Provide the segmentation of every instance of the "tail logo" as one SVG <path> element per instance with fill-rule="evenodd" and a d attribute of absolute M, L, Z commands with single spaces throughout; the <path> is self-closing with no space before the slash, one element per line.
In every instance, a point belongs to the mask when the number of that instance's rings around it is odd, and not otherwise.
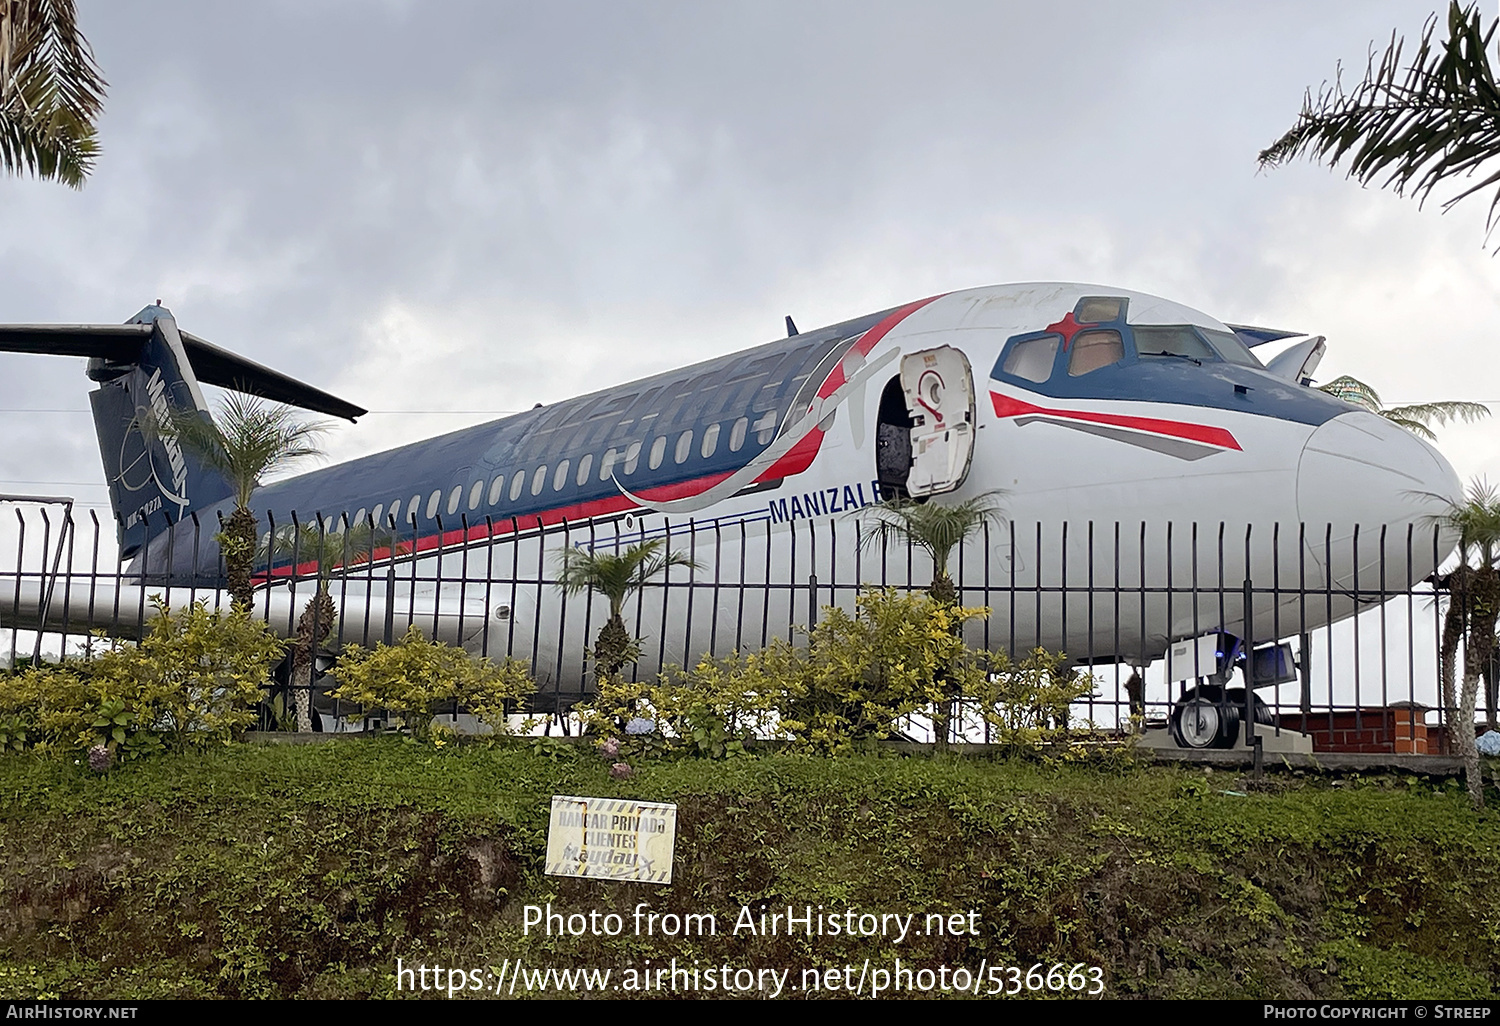
<path fill-rule="evenodd" d="M 123 491 L 134 493 L 154 487 L 164 501 L 177 506 L 179 519 L 189 506 L 187 490 L 187 466 L 178 439 L 163 428 L 170 420 L 170 409 L 160 368 L 155 368 L 146 386 L 150 405 L 138 405 L 122 440 L 117 479 Z M 159 442 L 166 455 L 170 470 L 170 487 L 158 470 L 152 448 L 152 441 Z M 136 514 L 155 512 L 144 507 Z"/>

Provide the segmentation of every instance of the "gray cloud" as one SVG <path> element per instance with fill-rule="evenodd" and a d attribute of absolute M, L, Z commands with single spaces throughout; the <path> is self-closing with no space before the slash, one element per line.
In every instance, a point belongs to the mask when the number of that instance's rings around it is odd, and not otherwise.
<path fill-rule="evenodd" d="M 1329 366 L 1356 368 L 1399 398 L 1471 397 L 1498 322 L 1479 206 L 1445 217 L 1307 165 L 1256 175 L 1255 154 L 1293 121 L 1305 88 L 1331 76 L 1338 61 L 1361 71 L 1370 42 L 1418 30 L 1427 11 L 1407 4 L 1074 4 L 712 4 L 274 3 L 235 8 L 186 3 L 89 4 L 80 16 L 111 82 L 100 170 L 81 193 L 16 178 L 0 181 L 0 312 L 5 320 L 120 320 L 161 296 L 188 329 L 376 409 L 512 410 L 773 338 L 787 311 L 807 327 L 943 290 L 1003 280 L 1099 280 L 1161 293 L 1229 318 L 1266 320 L 1330 334 Z M 0 479 L 98 480 L 88 417 L 0 415 L 8 437 Z M 0 359 L 0 407 L 84 407 L 85 382 L 74 360 Z M 481 417 L 377 416 L 334 437 L 334 454 L 352 456 Z M 1464 434 L 1461 470 L 1500 469 L 1500 449 Z M 1417 332 L 1447 341 L 1454 358 L 1413 357 Z"/>

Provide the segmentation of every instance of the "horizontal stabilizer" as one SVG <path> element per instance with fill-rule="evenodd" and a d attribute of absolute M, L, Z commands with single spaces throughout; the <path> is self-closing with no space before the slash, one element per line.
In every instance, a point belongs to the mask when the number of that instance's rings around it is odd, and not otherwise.
<path fill-rule="evenodd" d="M 259 396 L 271 400 L 353 421 L 367 410 L 224 349 L 186 332 L 181 334 L 191 365 L 200 382 Z"/>
<path fill-rule="evenodd" d="M 0 325 L 0 351 L 52 355 L 78 356 L 102 359 L 112 363 L 127 363 L 133 361 L 152 332 L 151 324 L 119 324 L 115 325 Z"/>
<path fill-rule="evenodd" d="M 185 332 L 181 332 L 182 344 L 198 381 L 353 421 L 367 410 Z M 9 352 L 89 357 L 113 364 L 135 363 L 153 330 L 152 323 L 108 325 L 0 325 L 0 351 Z"/>

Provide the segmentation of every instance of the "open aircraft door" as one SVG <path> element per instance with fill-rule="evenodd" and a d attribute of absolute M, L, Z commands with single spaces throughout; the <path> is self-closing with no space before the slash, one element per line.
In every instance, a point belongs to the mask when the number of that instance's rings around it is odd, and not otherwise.
<path fill-rule="evenodd" d="M 975 391 L 969 362 L 961 351 L 948 346 L 906 354 L 901 361 L 901 382 L 913 426 L 911 430 L 912 461 L 906 488 L 913 498 L 953 491 L 964 482 L 971 465 L 976 422 Z"/>

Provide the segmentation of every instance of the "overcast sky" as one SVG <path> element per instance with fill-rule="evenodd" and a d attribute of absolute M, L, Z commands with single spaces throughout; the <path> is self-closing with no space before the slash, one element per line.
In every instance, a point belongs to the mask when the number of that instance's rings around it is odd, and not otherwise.
<path fill-rule="evenodd" d="M 85 189 L 0 177 L 0 322 L 120 322 L 159 297 L 188 330 L 376 411 L 329 437 L 332 457 L 346 458 L 779 337 L 786 313 L 805 329 L 939 292 L 1006 281 L 1076 280 L 1153 292 L 1228 319 L 1327 335 L 1321 379 L 1353 372 L 1394 402 L 1446 399 L 1499 400 L 1500 262 L 1484 238 L 1485 197 L 1441 213 L 1306 162 L 1258 174 L 1256 154 L 1293 123 L 1305 93 L 1344 67 L 1355 80 L 1394 30 L 1413 37 L 1438 5 L 1418 3 L 766 3 L 273 2 L 252 4 L 79 0 L 79 20 L 110 83 L 98 167 Z M 106 502 L 81 359 L 0 356 L 0 491 L 71 493 L 87 504 Z M 1500 421 L 1442 431 L 1440 444 L 1462 476 L 1500 478 Z"/>

